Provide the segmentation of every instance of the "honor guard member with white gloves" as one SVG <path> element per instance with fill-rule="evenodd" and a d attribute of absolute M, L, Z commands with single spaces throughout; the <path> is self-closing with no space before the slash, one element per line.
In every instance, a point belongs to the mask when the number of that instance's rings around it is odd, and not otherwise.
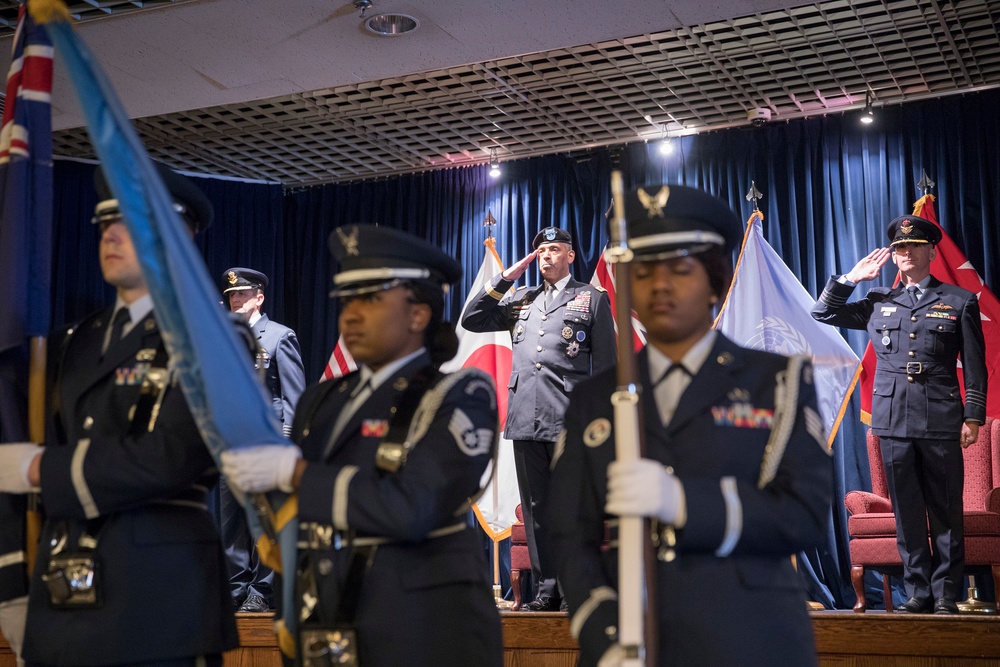
<path fill-rule="evenodd" d="M 100 234 L 100 264 L 104 279 L 118 291 L 115 305 L 79 322 L 51 361 L 58 364 L 52 396 L 57 437 L 41 446 L 30 443 L 0 446 L 0 469 L 13 474 L 1 474 L 4 492 L 40 491 L 45 518 L 30 591 L 23 655 L 29 665 L 85 667 L 110 665 L 156 667 L 222 665 L 222 653 L 239 645 L 227 585 L 226 561 L 212 517 L 206 512 L 205 495 L 219 476 L 212 458 L 202 441 L 183 394 L 169 370 L 169 360 L 131 237 L 99 171 L 97 181 L 99 200 L 94 219 Z M 204 194 L 189 179 L 157 165 L 175 206 L 193 234 L 210 225 L 213 209 Z"/>
<path fill-rule="evenodd" d="M 918 216 L 906 215 L 891 220 L 886 231 L 891 247 L 875 249 L 844 276 L 831 278 L 813 309 L 813 317 L 821 322 L 852 329 L 867 329 L 877 358 L 872 401 L 872 432 L 879 436 L 887 486 L 895 513 L 898 549 L 904 565 L 904 585 L 909 599 L 895 609 L 901 612 L 959 613 L 956 602 L 962 591 L 964 552 L 963 500 L 964 468 L 962 449 L 975 443 L 986 415 L 987 372 L 978 296 L 959 287 L 939 281 L 929 271 L 942 235 L 939 226 Z M 857 283 L 875 279 L 890 257 L 900 271 L 900 284 L 893 288 L 872 287 L 863 299 L 846 303 Z M 964 408 L 955 369 L 960 356 L 965 384 Z"/>
<path fill-rule="evenodd" d="M 229 309 L 249 324 L 257 339 L 256 365 L 272 397 L 272 406 L 286 436 L 290 435 L 295 407 L 305 386 L 305 378 L 299 345 L 295 332 L 290 328 L 271 320 L 261 310 L 265 299 L 264 290 L 269 284 L 267 275 L 249 268 L 233 267 L 222 273 L 221 284 Z M 233 600 L 239 612 L 263 612 L 273 608 L 273 571 L 261 562 L 247 524 L 243 508 L 228 489 L 224 480 L 219 481 L 219 506 L 222 540 L 232 567 L 231 579 Z"/>
<path fill-rule="evenodd" d="M 549 544 L 549 526 L 559 517 L 548 512 L 551 461 L 571 391 L 584 379 L 615 365 L 617 352 L 613 317 L 606 291 L 571 278 L 570 267 L 575 257 L 570 233 L 557 227 L 545 227 L 533 239 L 534 251 L 498 275 L 478 293 L 463 316 L 462 325 L 473 332 L 507 331 L 511 334 L 513 357 L 508 389 L 508 406 L 504 436 L 513 441 L 514 458 L 536 598 L 526 605 L 529 611 L 555 611 L 566 606 L 557 587 L 555 564 Z M 537 257 L 544 285 L 521 287 L 511 293 L 511 288 Z"/>
<path fill-rule="evenodd" d="M 277 489 L 298 493 L 298 516 L 301 523 L 297 580 L 284 584 L 296 586 L 297 609 L 282 611 L 301 619 L 296 647 L 305 665 L 339 665 L 338 638 L 353 630 L 360 664 L 370 667 L 453 665 L 499 666 L 502 662 L 501 633 L 478 529 L 467 524 L 467 512 L 494 455 L 498 422 L 495 388 L 490 378 L 475 368 L 443 376 L 436 368 L 456 353 L 458 341 L 450 324 L 442 322 L 445 286 L 461 278 L 461 265 L 437 248 L 406 233 L 384 227 L 353 225 L 337 228 L 330 238 L 330 250 L 340 265 L 331 294 L 342 299 L 338 330 L 351 354 L 361 365 L 356 373 L 308 387 L 297 408 L 293 436 L 299 447 L 263 446 L 223 454 L 223 470 L 230 483 L 249 493 Z"/>
<path fill-rule="evenodd" d="M 803 588 L 790 556 L 825 539 L 832 493 L 832 464 L 818 411 L 810 360 L 742 348 L 712 328 L 713 311 L 731 283 L 731 251 L 740 238 L 741 221 L 723 202 L 694 188 L 660 185 L 632 190 L 625 199 L 629 246 L 636 255 L 630 271 L 634 310 L 647 331 L 647 345 L 637 356 L 644 415 L 645 457 L 631 464 L 615 462 L 615 428 L 611 398 L 617 383 L 614 372 L 606 372 L 582 384 L 572 396 L 554 470 L 552 510 L 560 519 L 554 534 L 560 576 L 571 610 L 571 633 L 580 641 L 582 666 L 622 664 L 623 650 L 617 642 L 617 516 L 651 518 L 653 543 L 658 549 L 655 577 L 646 584 L 654 590 L 659 665 L 814 665 L 818 661 Z M 610 526 L 610 547 L 603 547 L 606 521 Z"/>

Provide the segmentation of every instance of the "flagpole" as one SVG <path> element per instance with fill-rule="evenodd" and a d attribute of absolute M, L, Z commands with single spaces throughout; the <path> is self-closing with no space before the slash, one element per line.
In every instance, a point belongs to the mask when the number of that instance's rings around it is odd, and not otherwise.
<path fill-rule="evenodd" d="M 45 401 L 47 342 L 46 337 L 30 337 L 29 342 L 28 415 L 29 438 L 32 442 L 45 443 Z M 27 504 L 25 530 L 25 563 L 29 578 L 32 574 L 41 530 L 40 498 L 36 492 L 27 495 Z"/>

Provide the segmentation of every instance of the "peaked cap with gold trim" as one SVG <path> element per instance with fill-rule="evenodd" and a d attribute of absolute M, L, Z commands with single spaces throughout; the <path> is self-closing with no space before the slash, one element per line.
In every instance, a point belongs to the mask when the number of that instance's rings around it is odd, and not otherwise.
<path fill-rule="evenodd" d="M 929 244 L 936 245 L 941 241 L 942 237 L 941 229 L 929 220 L 913 215 L 903 215 L 892 220 L 887 227 L 887 235 L 890 242 L 890 247 L 905 243 Z"/>
<path fill-rule="evenodd" d="M 238 267 L 233 267 L 224 272 L 221 277 L 220 282 L 224 294 L 228 294 L 235 291 L 242 291 L 252 289 L 262 289 L 266 288 L 269 282 L 267 276 L 261 272 L 253 269 Z"/>

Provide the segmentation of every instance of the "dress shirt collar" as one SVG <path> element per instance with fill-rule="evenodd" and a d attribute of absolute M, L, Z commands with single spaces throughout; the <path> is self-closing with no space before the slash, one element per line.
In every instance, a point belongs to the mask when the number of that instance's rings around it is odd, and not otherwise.
<path fill-rule="evenodd" d="M 717 331 L 711 328 L 697 343 L 689 349 L 680 362 L 692 377 L 697 374 L 709 355 L 716 339 Z M 647 344 L 650 382 L 656 382 L 667 370 L 673 364 L 672 360 L 651 344 Z"/>
<path fill-rule="evenodd" d="M 373 392 L 387 380 L 398 372 L 403 367 L 414 360 L 419 356 L 426 353 L 426 348 L 423 347 L 402 358 L 388 364 L 375 373 L 366 364 L 362 364 L 359 369 L 360 375 L 360 381 L 358 387 L 363 386 L 366 381 Z"/>
<path fill-rule="evenodd" d="M 548 287 L 550 284 L 553 288 L 550 299 L 555 299 L 566 287 L 571 277 L 572 276 L 568 274 L 554 283 L 545 282 L 543 286 Z"/>
<path fill-rule="evenodd" d="M 111 321 L 114 321 L 114 316 L 120 308 L 126 307 L 129 310 L 130 320 L 122 329 L 122 337 L 126 336 L 129 332 L 153 310 L 153 303 L 151 295 L 147 294 L 126 305 L 121 296 L 117 297 Z"/>

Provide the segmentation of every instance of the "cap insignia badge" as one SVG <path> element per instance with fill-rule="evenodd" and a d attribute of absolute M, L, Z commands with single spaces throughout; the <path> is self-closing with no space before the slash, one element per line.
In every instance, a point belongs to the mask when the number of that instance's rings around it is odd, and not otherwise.
<path fill-rule="evenodd" d="M 913 228 L 912 224 L 906 223 L 900 225 L 899 229 L 903 234 L 908 235 L 912 232 Z"/>
<path fill-rule="evenodd" d="M 359 256 L 358 241 L 358 236 L 359 230 L 355 226 L 350 234 L 345 233 L 341 227 L 336 229 L 339 240 L 349 255 L 354 256 Z"/>
<path fill-rule="evenodd" d="M 645 190 L 640 188 L 637 193 L 640 202 L 647 212 L 649 218 L 659 217 L 663 217 L 663 208 L 666 204 L 670 194 L 670 190 L 668 186 L 663 186 L 657 194 L 651 196 Z"/>
<path fill-rule="evenodd" d="M 236 285 L 238 281 L 238 276 L 234 271 L 230 271 L 227 275 L 227 280 L 230 285 Z"/>
<path fill-rule="evenodd" d="M 556 237 L 556 228 L 551 227 L 544 230 L 544 238 L 548 241 L 554 241 Z"/>

